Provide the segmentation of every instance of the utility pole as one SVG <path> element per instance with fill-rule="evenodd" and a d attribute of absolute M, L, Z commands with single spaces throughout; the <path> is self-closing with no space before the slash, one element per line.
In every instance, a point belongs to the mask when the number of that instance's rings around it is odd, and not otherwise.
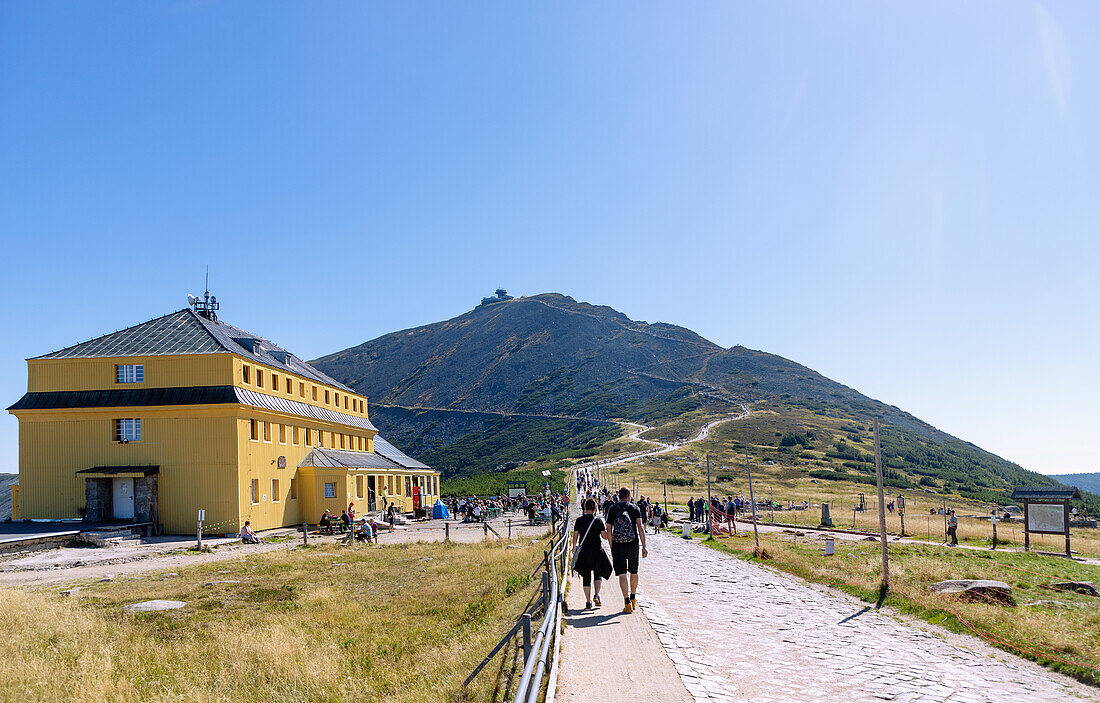
<path fill-rule="evenodd" d="M 880 536 L 882 556 L 882 588 L 884 592 L 889 587 L 888 554 L 885 509 L 883 478 L 883 473 L 881 459 L 879 431 L 879 421 L 877 416 L 874 420 L 874 440 L 876 473 L 877 483 Z"/>
<path fill-rule="evenodd" d="M 756 547 L 754 554 L 760 557 L 760 551 L 757 521 L 756 505 L 754 496 L 752 479 L 751 474 L 751 469 L 749 461 L 749 448 L 746 441 L 745 447 L 746 467 L 748 478 L 750 493 L 750 501 L 752 505 L 754 537 Z"/>
<path fill-rule="evenodd" d="M 707 494 L 708 506 L 711 500 L 711 475 L 710 460 L 709 453 L 706 454 L 707 476 Z"/>

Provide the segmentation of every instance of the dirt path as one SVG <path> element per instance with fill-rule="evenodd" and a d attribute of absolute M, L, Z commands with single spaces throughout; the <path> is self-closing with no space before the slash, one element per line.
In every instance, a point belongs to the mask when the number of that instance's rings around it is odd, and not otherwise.
<path fill-rule="evenodd" d="M 246 546 L 235 539 L 216 538 L 203 541 L 214 549 L 209 553 L 201 553 L 187 550 L 195 543 L 193 538 L 166 538 L 144 545 L 104 548 L 63 548 L 45 551 L 9 560 L 0 565 L 0 587 L 49 587 L 83 583 L 111 577 L 132 576 L 158 571 L 168 571 L 288 548 L 301 544 L 300 533 L 292 529 L 282 529 L 264 533 L 261 537 L 284 534 L 294 537 L 287 541 Z M 381 532 L 378 545 L 443 541 L 446 535 L 442 520 L 434 520 L 405 527 L 399 526 L 395 532 Z M 485 539 L 486 533 L 480 525 L 472 526 L 453 523 L 450 533 L 451 542 L 477 542 Z M 527 526 L 522 519 L 510 530 L 513 538 L 543 539 L 550 529 L 545 526 Z M 342 537 L 311 535 L 310 544 L 342 545 Z M 506 518 L 497 518 L 489 524 L 502 538 L 509 535 Z M 352 549 L 368 549 L 374 546 L 358 543 Z M 487 538 L 496 540 L 496 535 L 490 530 Z"/>
<path fill-rule="evenodd" d="M 287 548 L 295 542 L 284 542 L 272 544 L 248 545 L 237 543 L 221 546 L 210 553 L 202 553 L 186 551 L 177 551 L 167 554 L 155 550 L 143 555 L 132 556 L 128 561 L 114 562 L 102 561 L 98 563 L 60 568 L 32 569 L 0 572 L 0 587 L 42 587 L 66 585 L 122 576 L 131 576 L 157 571 L 170 571 L 197 565 L 217 562 Z M 108 548 L 95 551 L 108 552 Z"/>
<path fill-rule="evenodd" d="M 621 613 L 622 601 L 617 582 L 605 584 L 603 608 L 588 611 L 583 610 L 584 598 L 580 579 L 572 576 L 567 600 L 572 609 L 564 619 L 566 629 L 562 639 L 561 665 L 555 701 L 559 703 L 598 701 L 631 703 L 651 700 L 663 703 L 689 703 L 693 700 L 645 615 L 641 610 L 629 615 Z"/>
<path fill-rule="evenodd" d="M 639 428 L 635 433 L 628 435 L 628 439 L 652 444 L 655 448 L 634 453 L 613 459 L 606 459 L 598 461 L 599 467 L 607 467 L 632 462 L 640 458 L 662 454 L 674 451 L 688 444 L 706 439 L 713 428 L 718 425 L 735 420 L 741 420 L 752 414 L 747 405 L 742 404 L 742 414 L 718 419 L 704 425 L 695 436 L 679 444 L 671 444 L 643 438 L 639 435 L 656 428 L 648 426 L 624 422 L 620 424 L 633 426 Z M 575 465 L 574 470 L 585 469 L 593 469 L 597 467 L 596 461 Z"/>

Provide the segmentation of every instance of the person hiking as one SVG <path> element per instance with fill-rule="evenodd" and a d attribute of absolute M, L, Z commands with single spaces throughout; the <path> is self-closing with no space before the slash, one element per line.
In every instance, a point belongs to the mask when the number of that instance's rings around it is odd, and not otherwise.
<path fill-rule="evenodd" d="M 635 610 L 639 560 L 649 555 L 646 546 L 645 530 L 638 508 L 630 502 L 630 489 L 622 486 L 618 493 L 618 501 L 612 505 L 607 514 L 606 528 L 602 536 L 610 543 L 614 572 L 618 576 L 620 589 L 624 598 L 624 613 L 629 614 Z"/>
<path fill-rule="evenodd" d="M 662 526 L 662 519 L 664 512 L 659 503 L 654 503 L 652 512 L 652 516 L 648 522 L 654 527 L 654 534 L 657 534 Z M 643 518 L 643 525 L 646 522 Z"/>
<path fill-rule="evenodd" d="M 612 573 L 612 564 L 603 549 L 601 539 L 607 528 L 602 519 L 596 515 L 597 504 L 593 498 L 587 498 L 583 505 L 584 513 L 576 519 L 572 539 L 573 555 L 572 570 L 581 575 L 583 591 L 586 599 L 586 609 L 598 608 L 602 605 L 600 599 L 600 589 L 603 580 L 609 579 Z"/>
<path fill-rule="evenodd" d="M 957 532 L 958 521 L 954 510 L 948 510 L 948 535 L 950 538 L 952 546 L 958 546 Z"/>

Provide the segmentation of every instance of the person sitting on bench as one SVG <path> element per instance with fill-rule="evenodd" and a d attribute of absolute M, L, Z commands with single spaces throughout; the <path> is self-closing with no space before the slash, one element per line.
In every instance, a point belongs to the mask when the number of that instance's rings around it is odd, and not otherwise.
<path fill-rule="evenodd" d="M 320 532 L 330 534 L 333 532 L 332 520 L 329 512 L 326 508 L 318 524 Z"/>

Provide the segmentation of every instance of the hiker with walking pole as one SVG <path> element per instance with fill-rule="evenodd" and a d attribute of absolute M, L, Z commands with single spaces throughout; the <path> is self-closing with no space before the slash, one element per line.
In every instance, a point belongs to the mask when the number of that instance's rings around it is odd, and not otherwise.
<path fill-rule="evenodd" d="M 618 576 L 620 588 L 624 598 L 624 613 L 630 614 L 635 610 L 639 560 L 649 555 L 646 546 L 645 530 L 639 510 L 630 500 L 630 490 L 623 486 L 618 493 L 618 501 L 611 506 L 607 513 L 606 528 L 602 536 L 610 542 L 614 572 Z"/>

